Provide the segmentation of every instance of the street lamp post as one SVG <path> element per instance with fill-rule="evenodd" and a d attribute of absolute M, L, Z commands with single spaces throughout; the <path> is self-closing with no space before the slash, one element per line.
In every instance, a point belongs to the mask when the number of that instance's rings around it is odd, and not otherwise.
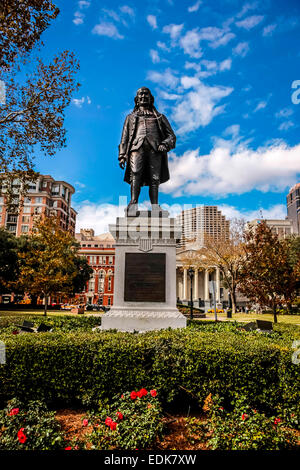
<path fill-rule="evenodd" d="M 190 318 L 192 321 L 193 317 L 193 283 L 194 271 L 191 267 L 188 269 L 188 273 L 190 280 Z"/>

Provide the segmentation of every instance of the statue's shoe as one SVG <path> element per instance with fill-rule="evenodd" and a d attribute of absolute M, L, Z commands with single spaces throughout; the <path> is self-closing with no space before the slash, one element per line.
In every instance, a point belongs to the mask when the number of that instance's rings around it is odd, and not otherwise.
<path fill-rule="evenodd" d="M 135 216 L 138 210 L 138 204 L 131 202 L 130 202 L 127 207 L 126 212 L 127 210 L 127 215 Z"/>

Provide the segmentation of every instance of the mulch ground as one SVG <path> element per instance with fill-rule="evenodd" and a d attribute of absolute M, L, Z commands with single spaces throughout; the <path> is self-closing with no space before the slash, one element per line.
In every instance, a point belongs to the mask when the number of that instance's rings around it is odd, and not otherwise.
<path fill-rule="evenodd" d="M 207 450 L 207 446 L 205 442 L 201 443 L 197 442 L 193 443 L 188 437 L 185 422 L 185 416 L 179 415 L 168 415 L 165 419 L 166 430 L 164 437 L 154 448 L 158 450 Z M 89 426 L 83 427 L 82 422 L 86 415 L 86 413 L 82 410 L 61 409 L 57 411 L 56 416 L 57 419 L 61 425 L 67 440 L 71 440 L 76 437 L 80 440 L 84 435 L 84 434 L 89 432 L 91 428 Z"/>

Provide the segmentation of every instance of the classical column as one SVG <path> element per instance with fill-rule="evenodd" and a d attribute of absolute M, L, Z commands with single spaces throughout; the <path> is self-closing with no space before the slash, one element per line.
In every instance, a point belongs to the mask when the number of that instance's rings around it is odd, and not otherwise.
<path fill-rule="evenodd" d="M 205 269 L 204 286 L 204 299 L 205 301 L 209 301 L 210 300 L 209 295 L 209 273 L 208 269 Z"/>
<path fill-rule="evenodd" d="M 187 268 L 184 268 L 183 273 L 183 300 L 187 300 L 188 299 L 187 284 Z"/>
<path fill-rule="evenodd" d="M 220 296 L 220 270 L 217 266 L 216 271 L 216 302 L 219 303 L 221 299 Z"/>
<path fill-rule="evenodd" d="M 198 283 L 198 269 L 199 268 L 195 267 L 194 272 L 194 300 L 198 300 L 199 296 Z"/>

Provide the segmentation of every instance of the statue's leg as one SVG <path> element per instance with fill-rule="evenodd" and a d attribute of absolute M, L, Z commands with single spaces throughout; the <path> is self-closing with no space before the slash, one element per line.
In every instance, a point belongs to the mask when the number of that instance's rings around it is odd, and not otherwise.
<path fill-rule="evenodd" d="M 130 163 L 131 175 L 130 179 L 131 185 L 131 200 L 129 206 L 138 204 L 139 194 L 140 196 L 141 182 L 141 178 L 143 171 L 143 154 L 142 149 L 138 149 L 140 150 L 131 152 L 130 157 Z"/>
<path fill-rule="evenodd" d="M 152 206 L 158 207 L 158 198 L 160 178 L 161 168 L 161 152 L 155 152 L 152 148 L 149 153 L 149 172 L 150 176 L 149 191 L 149 196 Z"/>

